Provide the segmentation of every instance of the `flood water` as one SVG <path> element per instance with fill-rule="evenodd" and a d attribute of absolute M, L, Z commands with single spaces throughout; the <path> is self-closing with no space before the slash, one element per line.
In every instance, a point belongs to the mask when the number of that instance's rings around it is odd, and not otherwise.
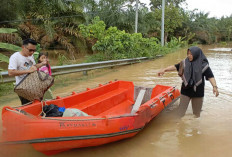
<path fill-rule="evenodd" d="M 217 98 L 213 94 L 211 85 L 207 80 L 206 83 L 203 110 L 200 118 L 194 118 L 192 114 L 192 110 L 190 105 L 185 116 L 181 119 L 176 119 L 173 115 L 172 109 L 178 105 L 178 102 L 169 108 L 165 110 L 155 118 L 139 133 L 135 137 L 97 147 L 75 149 L 55 155 L 57 157 L 104 157 L 139 157 L 143 156 L 150 157 L 228 157 L 232 156 L 232 112 L 232 52 L 224 51 L 214 51 L 212 46 L 203 46 L 202 49 L 209 61 L 212 70 L 215 76 L 220 94 Z M 176 72 L 170 72 L 161 77 L 157 77 L 157 73 L 160 69 L 177 63 L 186 57 L 186 50 L 179 51 L 154 60 L 128 66 L 121 67 L 113 69 L 101 75 L 97 75 L 86 80 L 76 81 L 71 85 L 54 90 L 55 95 L 63 96 L 71 94 L 72 91 L 81 91 L 88 87 L 92 88 L 115 79 L 122 80 L 133 81 L 135 85 L 153 87 L 157 84 L 175 86 L 180 89 L 181 81 Z M 42 153 L 35 151 L 31 145 L 18 145 L 14 146 L 0 146 L 0 157 L 27 157 L 31 156 L 36 157 L 46 157 Z M 16 106 L 19 102 L 15 95 L 12 95 L 13 100 L 0 105 L 1 109 L 4 105 Z M 6 97 L 1 97 L 0 99 L 6 99 Z"/>

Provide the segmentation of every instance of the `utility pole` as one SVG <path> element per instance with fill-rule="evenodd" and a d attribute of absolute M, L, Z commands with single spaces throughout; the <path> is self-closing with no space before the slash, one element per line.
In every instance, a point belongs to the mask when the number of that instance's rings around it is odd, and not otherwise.
<path fill-rule="evenodd" d="M 165 6 L 165 0 L 162 0 L 162 19 L 161 32 L 161 45 L 164 46 L 164 20 Z"/>
<path fill-rule="evenodd" d="M 138 23 L 138 0 L 136 0 L 136 9 L 135 22 L 135 33 L 137 33 Z"/>

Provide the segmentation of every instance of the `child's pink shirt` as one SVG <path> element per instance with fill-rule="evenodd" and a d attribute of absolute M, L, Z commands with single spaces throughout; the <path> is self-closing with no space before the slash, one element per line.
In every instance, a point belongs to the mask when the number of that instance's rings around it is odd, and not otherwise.
<path fill-rule="evenodd" d="M 51 71 L 47 66 L 43 66 L 39 68 L 39 71 L 42 71 L 46 73 L 47 74 L 51 75 Z"/>

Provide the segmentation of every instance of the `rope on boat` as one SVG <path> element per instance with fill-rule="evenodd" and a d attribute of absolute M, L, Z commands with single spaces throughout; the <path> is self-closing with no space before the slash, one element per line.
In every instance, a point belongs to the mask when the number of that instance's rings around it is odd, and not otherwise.
<path fill-rule="evenodd" d="M 28 114 L 30 113 L 23 111 L 25 110 L 21 110 L 17 109 L 19 110 L 13 110 L 8 108 L 4 108 L 8 111 L 9 111 L 13 112 L 17 114 L 21 114 L 29 116 L 36 118 L 39 118 L 48 120 L 52 120 L 65 121 L 84 121 L 99 120 L 103 120 L 112 119 L 119 118 L 128 117 L 132 117 L 136 115 L 128 114 L 123 115 L 112 117 L 96 118 L 86 119 L 65 119 L 59 118 L 43 117 L 37 117 L 31 114 Z"/>
<path fill-rule="evenodd" d="M 18 114 L 22 114 L 19 109 L 18 111 L 16 110 L 12 110 L 8 108 L 5 108 L 5 110 L 13 112 Z"/>
<path fill-rule="evenodd" d="M 32 101 L 30 102 L 29 102 L 25 104 L 13 107 L 11 108 L 17 108 L 27 106 L 33 103 L 33 101 Z M 57 99 L 55 98 L 51 99 L 45 99 L 45 101 L 44 102 L 52 100 L 53 100 Z M 42 101 L 43 101 L 43 100 L 42 99 Z"/>
<path fill-rule="evenodd" d="M 85 119 L 67 119 L 57 118 L 45 117 L 41 117 L 41 119 L 52 120 L 66 121 L 84 121 L 97 120 L 104 120 L 107 118 L 99 118 Z"/>
<path fill-rule="evenodd" d="M 104 120 L 111 119 L 120 118 L 129 117 L 133 117 L 137 115 L 127 114 L 126 114 L 124 115 L 117 116 L 111 117 L 98 118 L 84 119 L 67 119 L 57 118 L 45 117 L 41 117 L 41 119 L 53 120 L 68 121 L 84 121 L 99 120 Z"/>
<path fill-rule="evenodd" d="M 64 121 L 62 120 L 69 121 L 79 121 L 94 120 L 102 120 L 107 118 L 100 118 L 86 119 L 65 119 L 55 118 L 45 117 L 41 117 L 41 119 L 55 120 L 59 120 Z M 22 110 L 21 110 L 17 109 L 19 110 L 14 110 L 7 108 L 5 108 L 5 110 L 13 112 L 17 114 L 29 115 L 30 114 L 26 114 L 28 113 Z M 32 115 L 35 117 L 37 116 Z"/>
<path fill-rule="evenodd" d="M 41 117 L 46 117 L 46 114 L 43 109 L 43 104 L 44 102 L 46 106 L 47 104 L 45 103 L 47 102 L 42 100 L 41 103 L 41 111 L 39 115 L 37 116 L 44 115 Z"/>
<path fill-rule="evenodd" d="M 21 114 L 20 115 L 22 114 L 28 116 L 28 117 L 39 118 L 37 117 L 36 116 L 25 111 L 20 109 L 13 110 L 8 108 L 5 108 L 5 110 L 13 112 L 17 114 Z"/>

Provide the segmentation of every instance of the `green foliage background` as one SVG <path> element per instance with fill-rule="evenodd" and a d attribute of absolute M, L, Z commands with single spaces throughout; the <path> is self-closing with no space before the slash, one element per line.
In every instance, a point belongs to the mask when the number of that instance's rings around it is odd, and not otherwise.
<path fill-rule="evenodd" d="M 96 54 L 92 56 L 87 60 L 88 62 L 97 61 L 107 60 L 120 59 L 128 58 L 147 57 L 151 58 L 161 54 L 167 53 L 170 50 L 177 47 L 184 46 L 188 43 L 182 40 L 180 36 L 177 40 L 174 36 L 171 41 L 167 43 L 165 47 L 162 47 L 158 39 L 154 37 L 148 38 L 144 38 L 141 33 L 135 33 L 131 34 L 124 31 L 118 30 L 117 27 L 109 27 L 107 30 L 105 23 L 98 18 L 100 17 L 95 17 L 91 24 L 87 25 L 83 25 L 83 24 L 79 26 L 81 35 L 89 40 L 96 40 L 97 42 L 93 45 L 92 49 Z"/>
<path fill-rule="evenodd" d="M 150 0 L 150 8 L 139 0 L 138 21 L 138 31 L 141 35 L 134 35 L 135 29 L 135 15 L 136 9 L 135 4 L 135 0 L 119 0 L 115 1 L 109 0 L 103 0 L 99 1 L 95 0 L 56 0 L 52 1 L 44 0 L 30 0 L 22 1 L 12 0 L 2 1 L 0 10 L 1 14 L 0 21 L 0 28 L 13 28 L 18 29 L 17 36 L 15 32 L 8 32 L 8 35 L 0 35 L 0 42 L 4 43 L 15 44 L 19 47 L 21 39 L 32 38 L 41 44 L 42 50 L 55 50 L 59 49 L 66 50 L 67 55 L 70 59 L 75 60 L 77 55 L 81 53 L 85 53 L 89 55 L 97 52 L 102 53 L 103 48 L 108 52 L 103 52 L 109 54 L 111 50 L 118 54 L 112 58 L 118 58 L 138 56 L 148 56 L 153 54 L 146 50 L 141 43 L 147 42 L 147 46 L 154 50 L 155 45 L 151 46 L 150 41 L 157 40 L 159 44 L 161 33 L 161 0 Z M 217 18 L 208 17 L 210 15 L 201 11 L 185 9 L 186 4 L 186 0 L 165 0 L 165 44 L 168 44 L 173 39 L 182 40 L 186 40 L 188 44 L 196 43 L 203 44 L 209 44 L 223 42 L 228 42 L 232 40 L 232 16 Z M 132 41 L 136 43 L 135 47 L 140 49 L 131 48 L 128 50 L 129 55 L 124 52 L 123 48 L 133 46 Z M 95 17 L 99 17 L 103 21 L 96 24 L 92 23 Z M 88 27 L 93 32 L 81 30 L 86 28 L 80 25 L 90 26 Z M 116 34 L 116 39 L 110 37 L 112 31 Z M 131 39 L 128 43 L 124 42 L 127 38 Z M 109 42 L 115 43 L 111 48 Z M 136 51 L 144 49 L 144 52 L 138 52 Z M 122 42 L 116 41 L 121 39 Z M 149 39 L 153 37 L 157 39 Z M 98 29 L 93 27 L 99 27 Z M 146 40 L 141 38 L 146 38 Z"/>

